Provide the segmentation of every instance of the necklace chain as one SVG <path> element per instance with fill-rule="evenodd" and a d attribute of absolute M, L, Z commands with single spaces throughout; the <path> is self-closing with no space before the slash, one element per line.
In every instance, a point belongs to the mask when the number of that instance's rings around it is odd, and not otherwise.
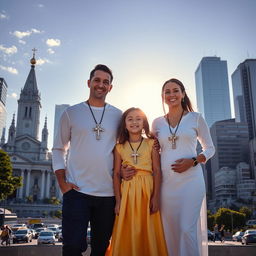
<path fill-rule="evenodd" d="M 140 143 L 135 151 L 131 144 L 129 140 L 128 141 L 129 144 L 133 152 L 131 155 L 133 158 L 134 164 L 137 164 L 137 157 L 139 157 L 139 154 L 137 153 L 143 141 L 143 137 L 142 136 Z"/>
<path fill-rule="evenodd" d="M 104 116 L 106 104 L 105 102 L 104 107 L 101 117 L 100 122 L 98 123 L 93 112 L 91 107 L 89 103 L 89 100 L 86 101 L 86 102 L 90 110 L 92 116 L 95 122 L 96 126 L 97 127 L 93 128 L 93 132 L 94 131 L 96 135 L 96 139 L 99 140 L 100 140 L 100 132 L 104 132 L 104 130 L 101 126 L 102 121 Z"/>
<path fill-rule="evenodd" d="M 104 107 L 101 118 L 99 124 L 97 121 L 91 107 L 89 103 L 89 100 L 86 101 L 86 102 L 89 107 L 91 113 L 96 125 L 100 125 L 103 119 L 105 111 L 106 104 L 105 102 Z"/>
<path fill-rule="evenodd" d="M 181 121 L 184 111 L 185 110 L 183 110 L 180 117 L 179 122 L 178 122 L 175 130 L 174 133 L 171 129 L 170 120 L 169 122 L 168 114 L 166 115 L 166 119 L 168 123 L 169 130 L 171 135 L 172 136 L 168 137 L 169 141 L 171 141 L 172 145 L 172 149 L 176 149 L 176 141 L 178 138 L 178 136 L 176 136 L 176 133 L 179 127 L 179 125 Z"/>

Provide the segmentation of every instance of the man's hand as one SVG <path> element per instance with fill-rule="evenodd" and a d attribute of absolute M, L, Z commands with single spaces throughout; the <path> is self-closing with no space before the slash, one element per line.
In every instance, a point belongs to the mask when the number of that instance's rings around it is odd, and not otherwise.
<path fill-rule="evenodd" d="M 67 182 L 63 183 L 60 187 L 62 193 L 64 194 L 69 191 L 73 189 L 78 190 L 79 190 L 79 187 L 72 183 L 68 183 Z"/>
<path fill-rule="evenodd" d="M 125 164 L 126 165 L 122 165 L 121 168 L 121 177 L 125 180 L 127 181 L 132 179 L 133 177 L 136 173 L 136 169 L 134 167 L 130 166 L 129 166 Z"/>

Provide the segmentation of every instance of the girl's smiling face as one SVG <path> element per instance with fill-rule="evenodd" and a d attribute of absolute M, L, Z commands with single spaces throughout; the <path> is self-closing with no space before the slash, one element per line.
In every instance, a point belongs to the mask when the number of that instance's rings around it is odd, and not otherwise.
<path fill-rule="evenodd" d="M 126 129 L 127 129 L 129 133 L 136 134 L 141 134 L 142 132 L 144 119 L 143 121 L 143 114 L 138 110 L 131 110 L 133 111 L 129 112 L 125 119 L 125 121 Z"/>

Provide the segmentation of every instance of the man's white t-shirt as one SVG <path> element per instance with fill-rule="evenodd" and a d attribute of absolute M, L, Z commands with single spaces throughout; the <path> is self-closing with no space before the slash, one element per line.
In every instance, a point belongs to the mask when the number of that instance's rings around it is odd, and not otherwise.
<path fill-rule="evenodd" d="M 67 182 L 73 183 L 79 187 L 79 192 L 96 196 L 114 196 L 112 179 L 113 171 L 113 150 L 116 143 L 117 129 L 121 118 L 122 112 L 118 109 L 111 105 L 106 104 L 105 111 L 101 124 L 104 131 L 100 133 L 100 140 L 96 140 L 96 135 L 94 129 L 96 125 L 87 103 L 83 102 L 66 109 L 61 116 L 52 151 L 53 153 L 53 167 L 54 171 L 61 169 L 65 169 Z M 90 106 L 96 119 L 97 123 L 99 123 L 103 112 L 103 107 L 96 107 Z"/>

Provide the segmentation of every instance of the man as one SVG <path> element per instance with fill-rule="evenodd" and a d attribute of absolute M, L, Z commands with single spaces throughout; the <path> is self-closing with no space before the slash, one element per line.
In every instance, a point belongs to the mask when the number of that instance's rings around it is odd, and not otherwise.
<path fill-rule="evenodd" d="M 63 194 L 62 224 L 63 242 L 63 256 L 81 256 L 81 253 L 87 249 L 86 236 L 88 224 L 90 221 L 91 229 L 91 256 L 104 256 L 111 236 L 114 219 L 114 209 L 115 203 L 112 180 L 113 158 L 112 152 L 116 142 L 116 133 L 122 112 L 118 109 L 106 103 L 105 98 L 112 88 L 112 84 L 113 76 L 111 71 L 106 65 L 98 65 L 91 71 L 88 86 L 90 89 L 89 99 L 85 102 L 67 108 L 62 115 L 53 148 L 53 167 L 61 190 Z"/>

